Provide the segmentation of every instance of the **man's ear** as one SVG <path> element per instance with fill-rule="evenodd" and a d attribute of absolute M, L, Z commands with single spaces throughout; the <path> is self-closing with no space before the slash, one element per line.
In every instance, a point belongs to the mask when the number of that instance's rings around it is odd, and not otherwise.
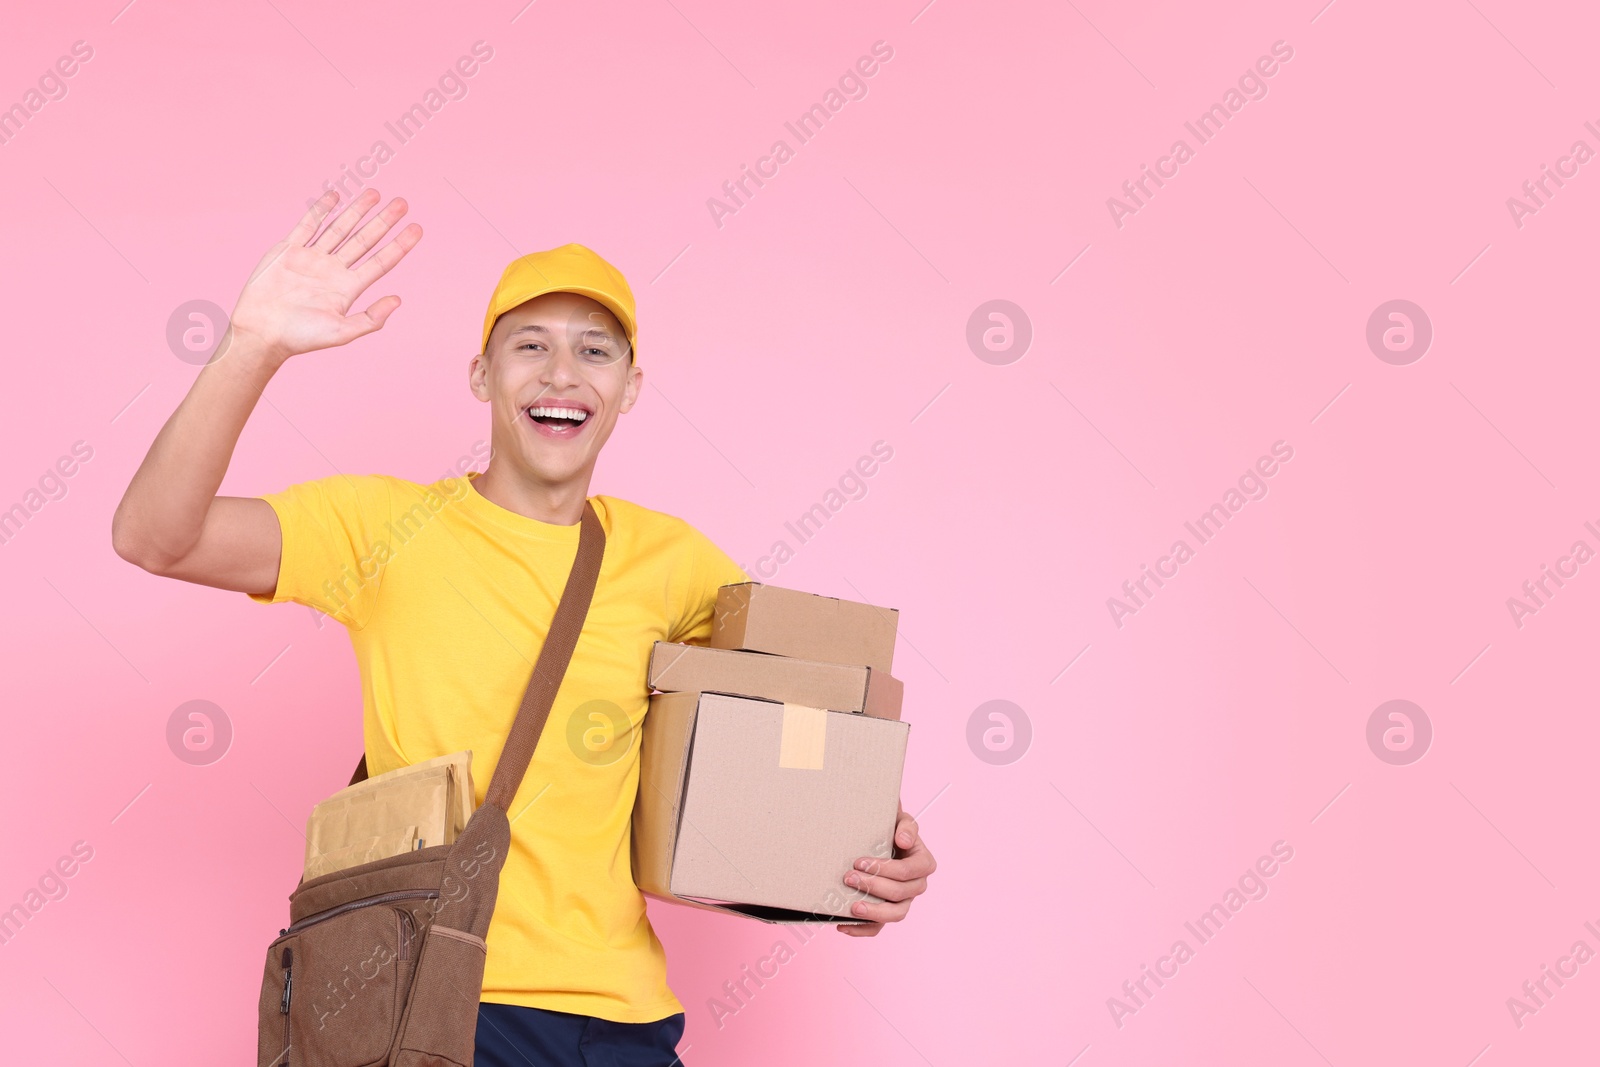
<path fill-rule="evenodd" d="M 488 366 L 489 358 L 486 352 L 472 355 L 468 365 L 469 378 L 469 387 L 475 397 L 481 401 L 486 402 L 490 399 L 487 381 Z"/>
<path fill-rule="evenodd" d="M 637 399 L 642 387 L 644 370 L 636 365 L 630 365 L 624 391 L 624 400 L 618 411 L 625 413 L 629 411 Z"/>

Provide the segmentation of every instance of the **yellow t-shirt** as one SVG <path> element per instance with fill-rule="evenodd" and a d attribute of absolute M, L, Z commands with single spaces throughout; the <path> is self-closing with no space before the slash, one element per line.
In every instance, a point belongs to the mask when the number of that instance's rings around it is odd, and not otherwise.
<path fill-rule="evenodd" d="M 666 983 L 665 957 L 631 873 L 630 819 L 638 784 L 640 727 L 648 705 L 647 660 L 654 641 L 705 643 L 718 586 L 750 580 L 736 563 L 687 522 L 616 498 L 590 497 L 607 535 L 603 564 L 585 627 L 511 811 L 512 839 L 490 928 L 482 999 L 630 1022 L 650 1022 L 684 1010 Z M 364 743 L 370 775 L 469 748 L 477 802 L 481 804 L 576 554 L 580 526 L 553 525 L 501 508 L 471 486 L 475 473 L 426 486 L 386 475 L 334 475 L 264 496 L 279 517 L 284 548 L 276 590 L 250 598 L 265 603 L 294 601 L 324 612 L 347 626 L 362 678 Z"/>

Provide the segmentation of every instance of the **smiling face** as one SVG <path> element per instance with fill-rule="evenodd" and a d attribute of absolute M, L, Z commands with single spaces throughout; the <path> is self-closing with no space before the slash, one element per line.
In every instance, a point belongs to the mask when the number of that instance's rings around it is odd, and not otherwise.
<path fill-rule="evenodd" d="M 611 434 L 618 415 L 632 409 L 642 382 L 642 370 L 632 363 L 625 331 L 612 313 L 599 302 L 580 294 L 560 292 L 542 295 L 510 309 L 495 321 L 485 351 L 471 360 L 469 381 L 475 397 L 492 405 L 492 455 L 514 468 L 518 480 L 550 487 L 581 482 L 585 490 L 599 452 Z"/>

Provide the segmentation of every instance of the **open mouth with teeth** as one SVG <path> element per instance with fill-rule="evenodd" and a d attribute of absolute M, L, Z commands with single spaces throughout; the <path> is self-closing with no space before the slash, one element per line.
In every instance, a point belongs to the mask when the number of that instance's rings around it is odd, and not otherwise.
<path fill-rule="evenodd" d="M 569 439 L 579 435 L 592 417 L 592 413 L 583 407 L 566 403 L 532 405 L 524 413 L 541 435 L 557 439 Z"/>

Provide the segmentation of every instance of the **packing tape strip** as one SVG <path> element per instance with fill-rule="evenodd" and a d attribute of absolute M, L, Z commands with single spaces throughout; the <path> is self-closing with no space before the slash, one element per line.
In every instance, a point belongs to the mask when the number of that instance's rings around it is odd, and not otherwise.
<path fill-rule="evenodd" d="M 828 710 L 785 702 L 783 707 L 779 768 L 823 770 Z"/>

